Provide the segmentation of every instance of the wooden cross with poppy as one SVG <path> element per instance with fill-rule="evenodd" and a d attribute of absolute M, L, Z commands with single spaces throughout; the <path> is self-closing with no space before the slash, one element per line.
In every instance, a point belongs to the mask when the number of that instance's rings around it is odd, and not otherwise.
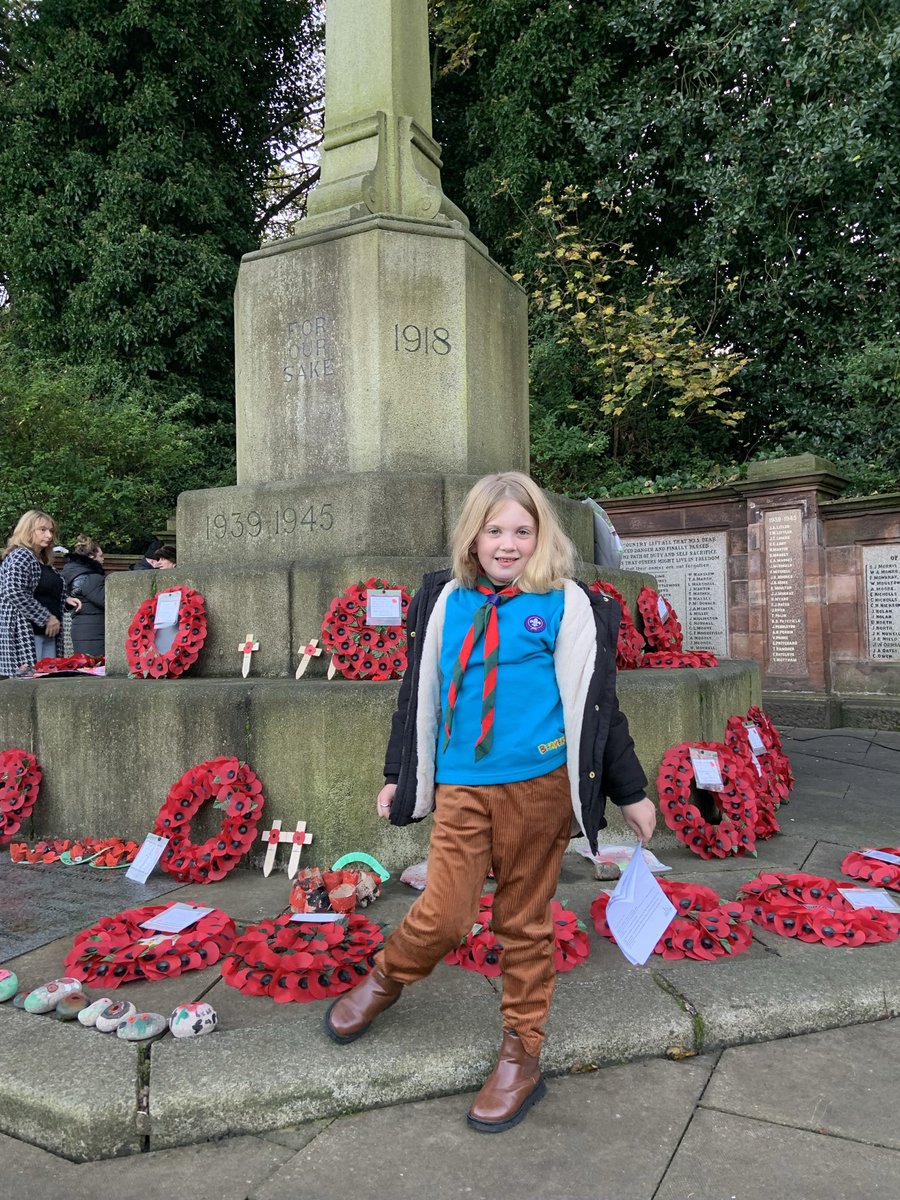
<path fill-rule="evenodd" d="M 314 638 L 309 642 L 298 649 L 301 659 L 295 674 L 295 678 L 299 680 L 305 672 L 312 658 L 320 656 L 323 652 L 322 648 L 318 646 L 318 639 Z"/>
<path fill-rule="evenodd" d="M 290 880 L 295 876 L 299 868 L 300 857 L 303 846 L 312 843 L 313 835 L 306 832 L 306 821 L 298 821 L 294 830 L 281 830 L 281 819 L 274 819 L 270 828 L 261 834 L 262 839 L 268 843 L 263 869 L 264 876 L 268 878 L 273 868 L 278 847 L 282 843 L 292 845 L 287 871 Z"/>
<path fill-rule="evenodd" d="M 259 643 L 254 640 L 254 636 L 252 633 L 247 635 L 246 639 L 242 643 L 238 645 L 238 651 L 243 655 L 242 672 L 242 677 L 247 678 L 249 672 L 252 652 L 259 650 Z"/>

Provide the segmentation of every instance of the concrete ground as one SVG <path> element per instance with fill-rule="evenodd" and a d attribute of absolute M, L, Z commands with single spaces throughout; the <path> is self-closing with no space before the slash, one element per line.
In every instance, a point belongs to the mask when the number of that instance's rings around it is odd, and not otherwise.
<path fill-rule="evenodd" d="M 183 1043 L 165 1036 L 143 1051 L 91 1031 L 0 1007 L 0 1195 L 29 1197 L 255 1200 L 283 1195 L 324 1200 L 376 1193 L 389 1197 L 594 1198 L 624 1200 L 740 1200 L 761 1195 L 832 1199 L 900 1195 L 900 1141 L 892 1108 L 900 1008 L 900 944 L 831 949 L 756 930 L 751 950 L 733 960 L 669 962 L 653 957 L 644 968 L 629 966 L 613 945 L 594 936 L 587 964 L 560 977 L 545 1054 L 549 1093 L 520 1126 L 500 1136 L 477 1135 L 463 1121 L 470 1098 L 489 1068 L 499 1039 L 496 982 L 444 966 L 385 1015 L 370 1035 L 349 1047 L 334 1046 L 320 1031 L 324 1003 L 277 1005 L 225 988 L 214 969 L 119 990 L 140 1007 L 167 1012 L 178 1002 L 204 995 L 219 1011 L 221 1029 L 213 1036 Z M 794 729 L 784 743 L 798 778 L 792 801 L 780 811 L 783 834 L 759 846 L 759 859 L 703 862 L 681 847 L 659 852 L 675 878 L 707 883 L 729 898 L 762 867 L 837 876 L 846 850 L 867 845 L 896 845 L 900 734 Z M 30 987 L 59 974 L 73 933 L 97 917 L 160 894 L 218 904 L 242 923 L 280 910 L 286 899 L 285 879 L 239 871 L 217 886 L 174 888 L 155 875 L 148 889 L 135 889 L 115 873 L 92 879 L 73 869 L 12 867 L 0 866 L 0 958 Z M 584 918 L 599 887 L 584 860 L 568 857 L 558 896 Z M 388 887 L 370 914 L 389 926 L 412 898 L 398 885 Z"/>

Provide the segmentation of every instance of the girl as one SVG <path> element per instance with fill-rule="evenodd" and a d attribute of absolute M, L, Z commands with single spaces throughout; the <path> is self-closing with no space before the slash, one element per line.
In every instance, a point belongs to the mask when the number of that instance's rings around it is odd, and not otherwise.
<path fill-rule="evenodd" d="M 74 652 L 87 654 L 97 658 L 105 655 L 105 589 L 104 552 L 97 542 L 85 534 L 77 534 L 75 546 L 69 551 L 68 559 L 61 571 L 71 596 L 81 599 L 81 610 L 72 618 L 71 639 Z"/>
<path fill-rule="evenodd" d="M 467 1116 L 470 1127 L 494 1133 L 515 1126 L 545 1093 L 538 1063 L 555 979 L 551 909 L 563 853 L 574 824 L 595 849 L 607 795 L 623 808 L 624 821 L 645 842 L 655 829 L 655 811 L 615 691 L 615 651 L 620 615 L 615 602 L 571 580 L 576 552 L 538 486 L 524 474 L 511 472 L 484 477 L 470 491 L 452 537 L 452 570 L 426 576 L 408 611 L 409 665 L 402 684 L 386 756 L 385 783 L 376 800 L 379 815 L 399 825 L 424 818 L 434 808 L 426 888 L 378 954 L 375 968 L 357 987 L 334 1002 L 325 1015 L 325 1029 L 333 1040 L 347 1044 L 363 1034 L 376 1016 L 398 1000 L 404 986 L 422 979 L 470 930 L 489 867 L 495 871 L 493 926 L 501 945 L 503 1039 L 497 1063 Z"/>
<path fill-rule="evenodd" d="M 49 514 L 31 509 L 21 517 L 7 543 L 0 569 L 0 675 L 13 676 L 23 668 L 33 667 L 36 661 L 44 657 L 58 657 L 64 654 L 61 626 L 64 603 L 77 611 L 81 606 L 78 600 L 66 600 L 66 587 L 63 579 L 50 564 L 51 549 L 56 538 L 56 526 Z"/>

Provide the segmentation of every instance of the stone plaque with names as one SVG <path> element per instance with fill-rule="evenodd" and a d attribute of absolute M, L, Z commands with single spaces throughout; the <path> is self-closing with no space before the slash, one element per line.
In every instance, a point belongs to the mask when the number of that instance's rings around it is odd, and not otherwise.
<path fill-rule="evenodd" d="M 728 657 L 728 630 L 726 592 L 726 571 L 727 549 L 725 532 L 716 532 L 623 539 L 622 569 L 645 571 L 657 579 L 660 593 L 672 602 L 684 632 L 684 648 L 690 650 L 709 650 L 721 657 Z"/>
<path fill-rule="evenodd" d="M 764 512 L 765 561 L 767 604 L 767 671 L 774 675 L 801 676 L 807 674 L 806 629 L 802 535 L 802 509 L 791 508 Z"/>
<path fill-rule="evenodd" d="M 900 660 L 900 543 L 863 547 L 863 557 L 866 607 L 867 656 L 871 659 L 882 660 Z"/>

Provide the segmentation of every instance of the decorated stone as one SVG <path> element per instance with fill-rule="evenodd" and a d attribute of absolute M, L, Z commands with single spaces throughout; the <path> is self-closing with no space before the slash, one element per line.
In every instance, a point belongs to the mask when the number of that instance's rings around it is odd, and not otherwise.
<path fill-rule="evenodd" d="M 98 1017 L 103 1010 L 114 1003 L 111 997 L 104 996 L 90 1003 L 77 1014 L 78 1021 L 85 1027 L 94 1027 Z"/>
<path fill-rule="evenodd" d="M 0 1002 L 6 1001 L 12 998 L 18 990 L 18 978 L 15 973 L 6 969 L 0 969 Z"/>
<path fill-rule="evenodd" d="M 119 1022 L 116 1028 L 116 1034 L 117 1038 L 128 1041 L 139 1041 L 156 1036 L 164 1031 L 167 1027 L 167 1020 L 162 1014 L 147 1012 L 138 1013 L 134 1012 Z"/>
<path fill-rule="evenodd" d="M 68 994 L 61 999 L 56 1006 L 55 1015 L 59 1020 L 66 1021 L 75 1019 L 90 1003 L 88 998 L 83 992 L 77 991 Z"/>
<path fill-rule="evenodd" d="M 216 1029 L 218 1020 L 216 1012 L 209 1003 L 200 1001 L 182 1005 L 173 1010 L 169 1020 L 169 1027 L 174 1037 L 179 1038 L 190 1038 L 211 1032 Z"/>
<path fill-rule="evenodd" d="M 117 1028 L 119 1023 L 136 1012 L 136 1007 L 129 1001 L 117 1001 L 108 1004 L 96 1017 L 95 1026 L 102 1033 L 113 1033 Z"/>
<path fill-rule="evenodd" d="M 27 995 L 24 1006 L 26 1011 L 37 1014 L 43 1014 L 52 1011 L 63 997 L 81 990 L 82 984 L 80 980 L 70 977 L 62 977 L 35 989 Z"/>
<path fill-rule="evenodd" d="M 13 1006 L 20 1009 L 25 1009 L 25 1002 L 29 994 L 25 992 L 17 992 L 13 998 Z"/>

